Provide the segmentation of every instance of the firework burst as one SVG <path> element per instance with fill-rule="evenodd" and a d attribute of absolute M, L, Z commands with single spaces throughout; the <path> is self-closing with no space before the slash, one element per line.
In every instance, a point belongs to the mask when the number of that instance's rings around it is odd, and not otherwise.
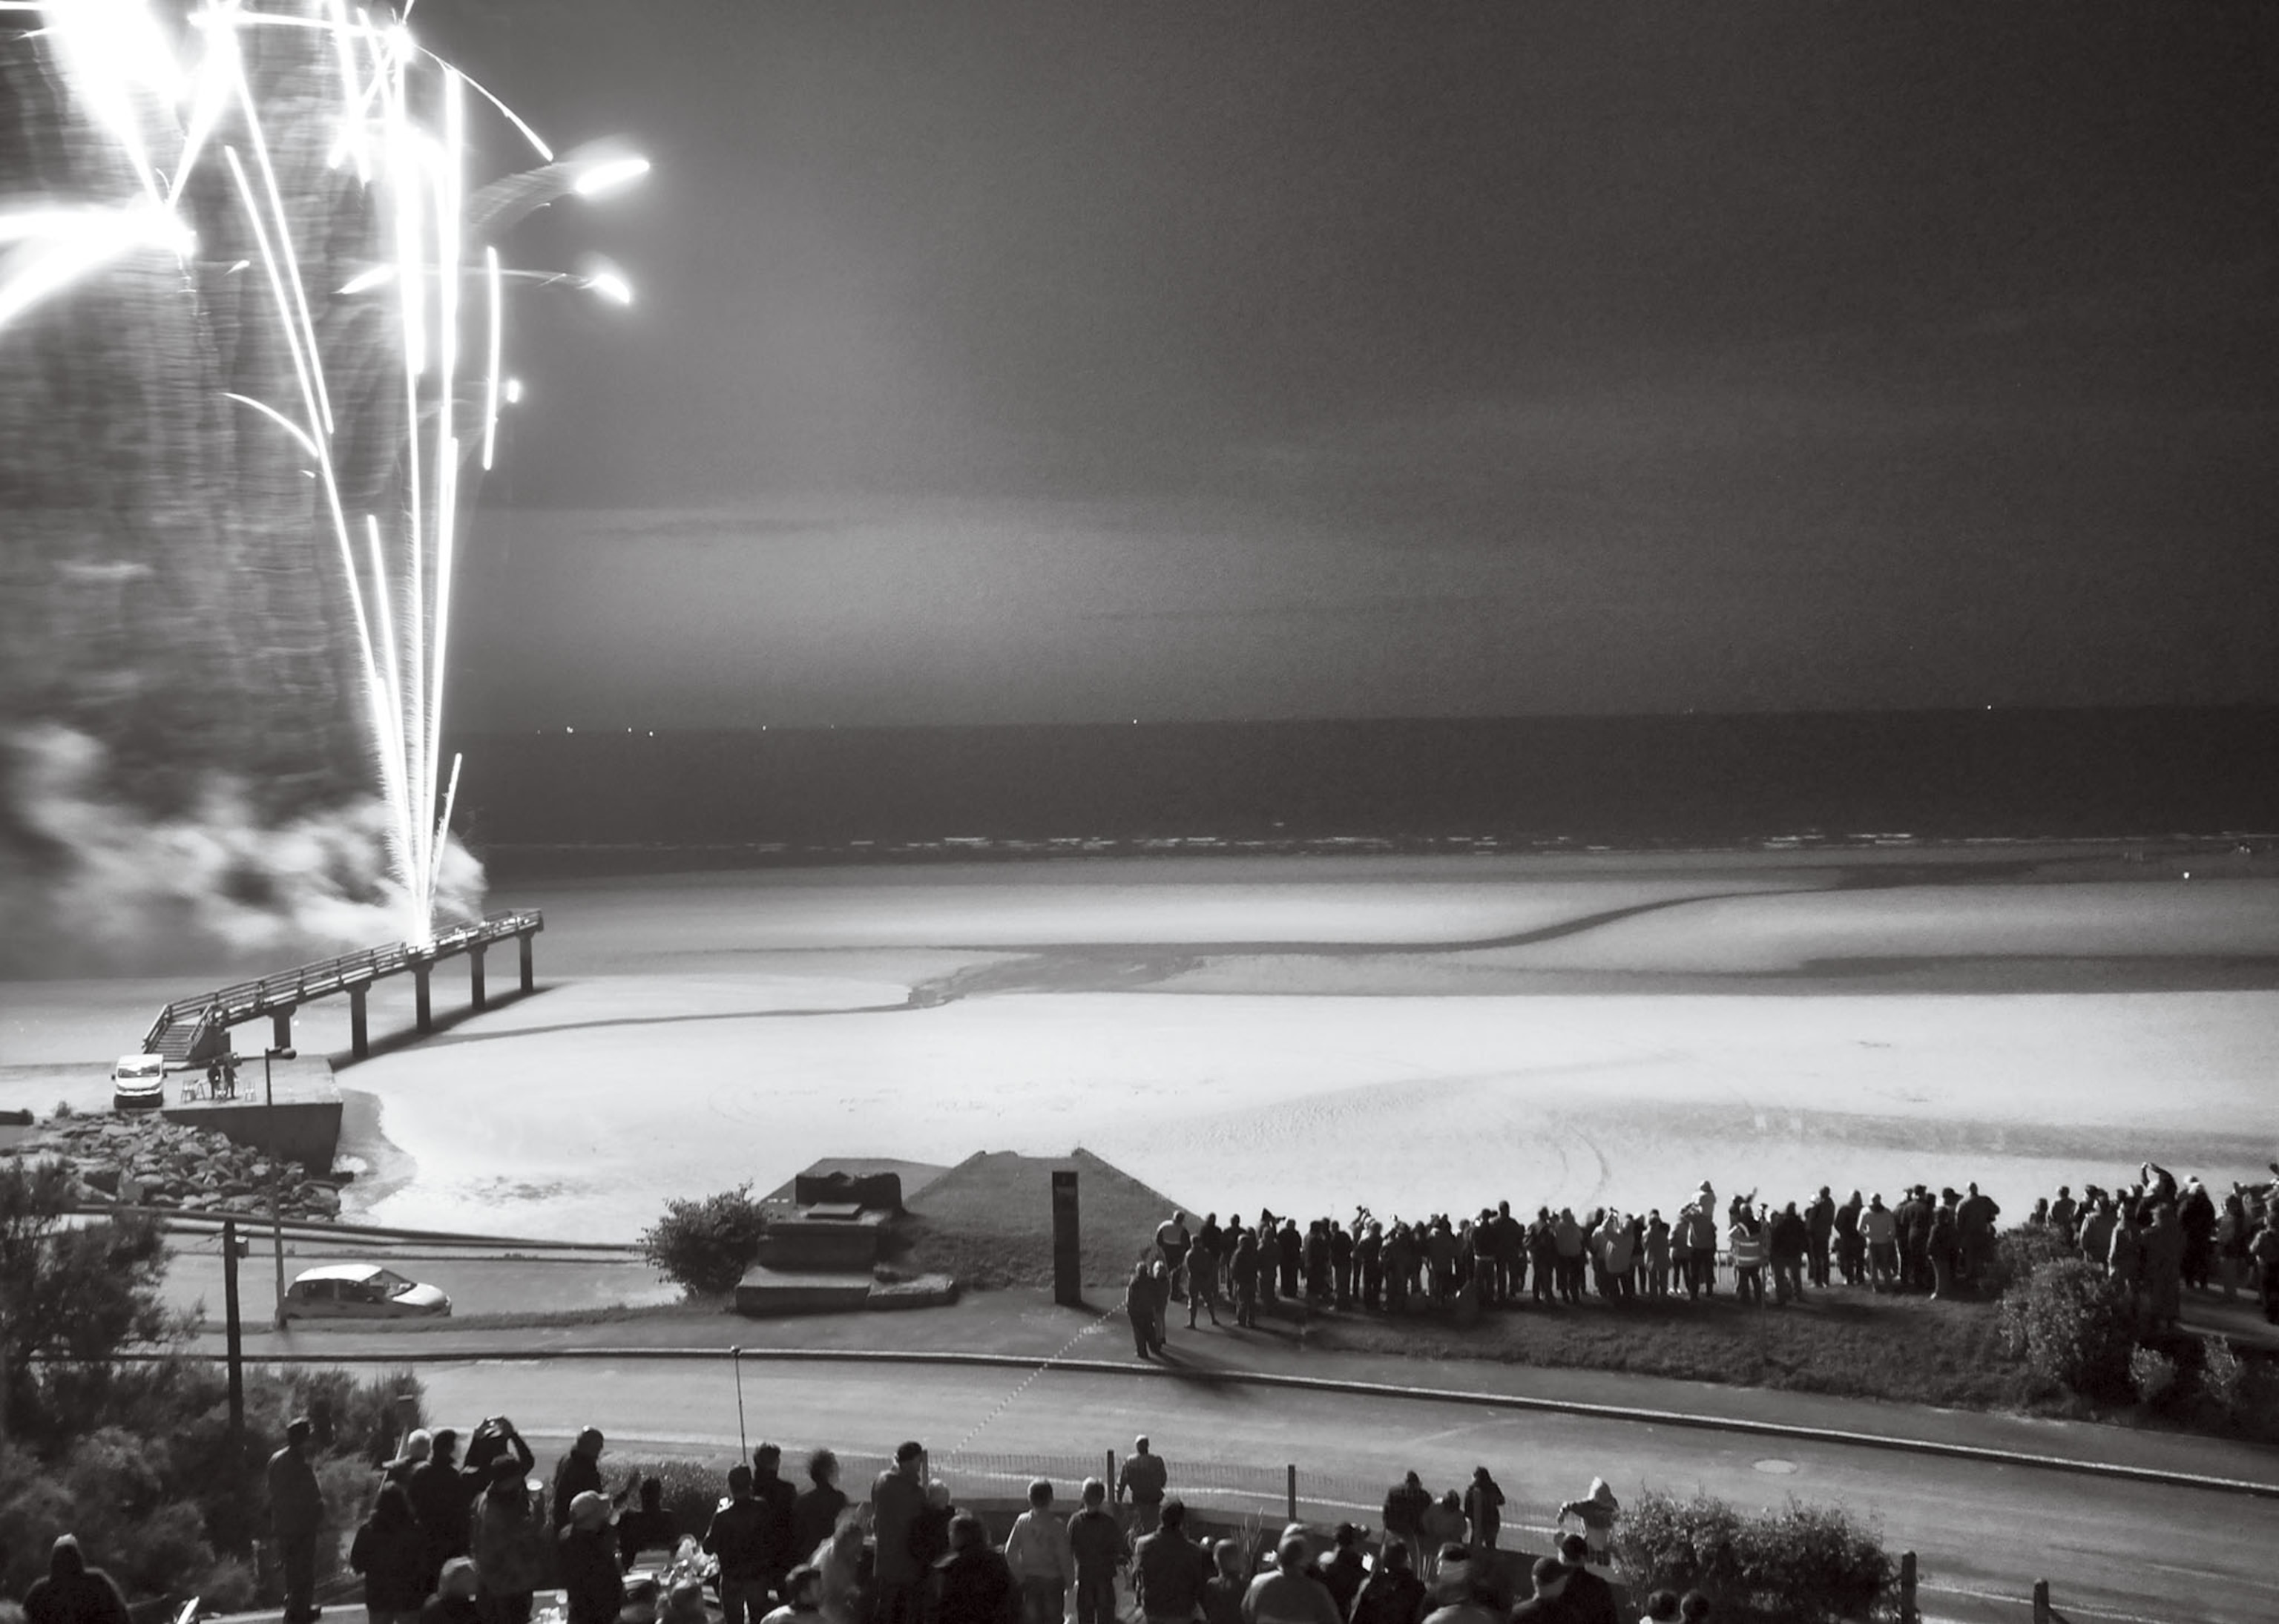
<path fill-rule="evenodd" d="M 513 395 L 502 372 L 507 282 L 530 280 L 583 287 L 618 303 L 631 292 L 615 273 L 582 279 L 505 268 L 495 241 L 521 218 L 564 195 L 593 196 L 639 179 L 647 163 L 618 152 L 557 157 L 527 125 L 470 78 L 421 47 L 402 19 L 328 0 L 288 9 L 212 0 L 162 12 L 140 0 L 0 0 L 0 11 L 24 13 L 62 102 L 102 148 L 102 193 L 0 209 L 0 329 L 34 320 L 104 276 L 171 264 L 193 301 L 206 350 L 230 355 L 201 377 L 248 418 L 236 435 L 265 434 L 293 460 L 303 488 L 284 501 L 285 522 L 329 560 L 327 640 L 344 631 L 351 643 L 376 790 L 387 809 L 388 854 L 411 940 L 432 933 L 460 764 L 442 761 L 447 662 L 467 471 L 492 466 L 501 405 Z M 498 120 L 539 162 L 471 188 L 470 116 Z"/>

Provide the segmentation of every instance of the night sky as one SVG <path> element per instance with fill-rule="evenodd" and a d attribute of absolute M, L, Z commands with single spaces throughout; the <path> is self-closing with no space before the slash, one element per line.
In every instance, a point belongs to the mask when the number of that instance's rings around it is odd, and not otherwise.
<path fill-rule="evenodd" d="M 657 165 L 641 191 L 541 216 L 507 244 L 525 264 L 606 255 L 640 293 L 627 312 L 550 295 L 523 299 L 511 340 L 529 391 L 475 526 L 460 633 L 458 715 L 468 727 L 946 723 L 2279 701 L 2279 10 L 2267 5 L 1324 5 L 430 1 L 419 29 L 562 144 L 618 134 Z"/>

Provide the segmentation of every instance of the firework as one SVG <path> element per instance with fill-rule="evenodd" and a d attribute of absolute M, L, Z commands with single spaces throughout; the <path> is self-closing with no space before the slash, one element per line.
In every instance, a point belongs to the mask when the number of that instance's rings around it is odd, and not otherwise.
<path fill-rule="evenodd" d="M 0 329 L 36 320 L 104 276 L 170 263 L 198 309 L 197 329 L 217 361 L 203 380 L 249 419 L 236 433 L 270 435 L 306 483 L 281 503 L 284 525 L 328 559 L 327 632 L 349 632 L 376 789 L 388 811 L 388 853 L 411 940 L 431 935 L 459 770 L 441 759 L 447 663 L 466 469 L 492 466 L 501 408 L 518 393 L 502 374 L 508 281 L 566 284 L 625 303 L 632 290 L 615 272 L 579 279 L 505 267 L 495 241 L 529 212 L 565 195 L 595 196 L 639 179 L 647 163 L 618 152 L 557 157 L 535 132 L 475 81 L 421 47 L 403 21 L 334 0 L 272 9 L 213 0 L 163 12 L 139 0 L 0 0 L 0 12 L 23 13 L 70 115 L 95 134 L 110 188 L 99 195 L 0 209 Z M 470 189 L 470 114 L 495 119 L 538 161 Z"/>

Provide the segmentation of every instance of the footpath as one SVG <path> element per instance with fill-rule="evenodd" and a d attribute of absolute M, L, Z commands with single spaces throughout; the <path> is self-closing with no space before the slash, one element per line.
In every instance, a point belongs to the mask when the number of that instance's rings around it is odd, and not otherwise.
<path fill-rule="evenodd" d="M 334 1325 L 246 1337 L 248 1361 L 411 1365 L 488 1360 L 835 1360 L 947 1366 L 1043 1367 L 1187 1383 L 1242 1383 L 1602 1417 L 1611 1425 L 1676 1426 L 1893 1449 L 2279 1498 L 2279 1449 L 2255 1444 L 2104 1424 L 1949 1409 L 1589 1370 L 1323 1350 L 1309 1346 L 1300 1321 L 1274 1319 L 1255 1330 L 1188 1329 L 1175 1318 L 1167 1359 L 1146 1362 L 1132 1357 L 1126 1321 L 1109 1291 L 1095 1288 L 1086 1309 L 1058 1306 L 1041 1291 L 969 1291 L 953 1306 L 898 1313 L 856 1313 L 754 1321 L 682 1307 L 591 1322 L 487 1328 L 479 1325 Z M 219 1358 L 224 1338 L 212 1331 L 193 1339 L 191 1352 Z"/>

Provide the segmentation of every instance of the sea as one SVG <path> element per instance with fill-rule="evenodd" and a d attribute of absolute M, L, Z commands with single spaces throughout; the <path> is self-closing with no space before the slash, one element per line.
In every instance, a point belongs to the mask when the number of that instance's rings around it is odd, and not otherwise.
<path fill-rule="evenodd" d="M 1170 854 L 1784 848 L 2010 841 L 2220 839 L 2268 848 L 2279 826 L 2279 705 L 967 726 L 491 733 L 456 739 L 468 763 L 458 805 L 464 838 L 497 874 Z"/>

